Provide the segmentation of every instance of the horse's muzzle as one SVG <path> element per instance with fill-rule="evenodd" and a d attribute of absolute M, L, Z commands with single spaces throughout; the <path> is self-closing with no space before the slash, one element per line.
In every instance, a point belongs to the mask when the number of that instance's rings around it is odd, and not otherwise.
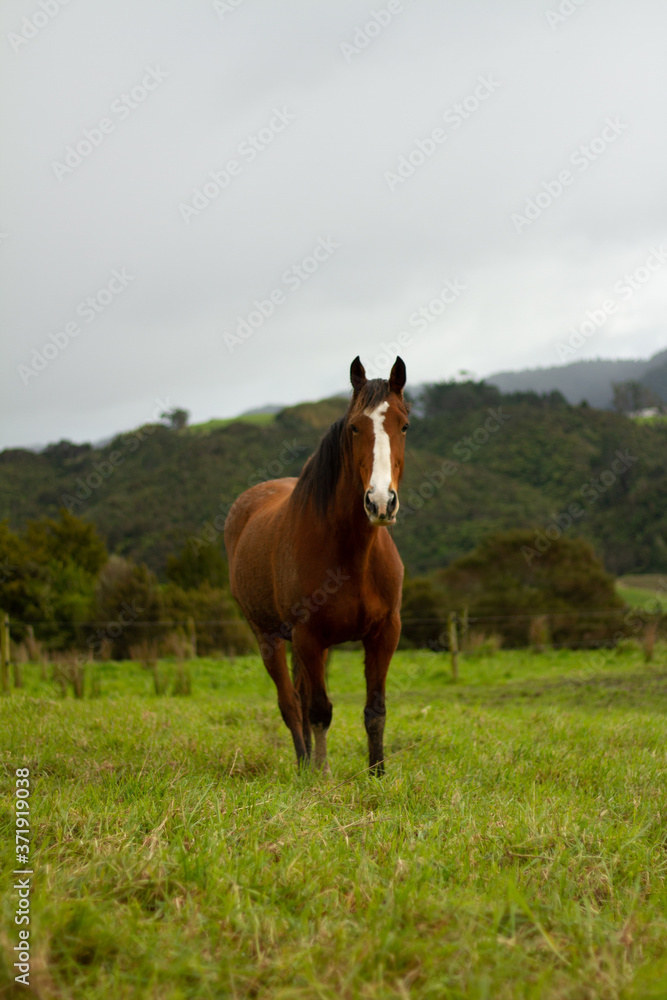
<path fill-rule="evenodd" d="M 364 498 L 364 506 L 367 514 L 372 523 L 376 526 L 388 526 L 394 524 L 396 520 L 396 515 L 399 504 L 397 492 L 390 488 L 387 499 L 383 497 L 376 500 L 372 500 L 372 489 L 366 491 Z"/>

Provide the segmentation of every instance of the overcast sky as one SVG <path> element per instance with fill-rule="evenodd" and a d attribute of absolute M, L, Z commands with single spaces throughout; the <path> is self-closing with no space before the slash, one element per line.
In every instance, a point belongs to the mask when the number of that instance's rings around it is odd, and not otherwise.
<path fill-rule="evenodd" d="M 0 19 L 4 132 L 0 224 L 4 279 L 1 447 L 99 439 L 146 422 L 170 405 L 190 409 L 193 422 L 237 414 L 251 407 L 319 398 L 346 387 L 350 362 L 358 353 L 372 375 L 385 375 L 398 349 L 406 362 L 409 383 L 449 379 L 465 368 L 480 378 L 493 372 L 595 357 L 646 357 L 667 346 L 666 124 L 665 120 L 667 8 L 661 0 L 377 0 L 139 0 L 3 0 Z"/>

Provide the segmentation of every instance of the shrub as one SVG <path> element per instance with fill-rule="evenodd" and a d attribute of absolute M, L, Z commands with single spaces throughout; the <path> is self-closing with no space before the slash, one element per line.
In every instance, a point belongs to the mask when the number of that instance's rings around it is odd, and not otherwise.
<path fill-rule="evenodd" d="M 429 577 L 420 577 L 404 581 L 401 613 L 402 623 L 402 647 L 424 647 L 437 642 L 448 621 L 445 606 L 445 596 Z"/>
<path fill-rule="evenodd" d="M 112 647 L 112 657 L 118 659 L 127 659 L 131 657 L 130 647 L 144 639 L 157 642 L 161 634 L 162 600 L 155 575 L 143 564 L 138 566 L 118 556 L 112 556 L 100 573 L 95 592 L 95 614 L 100 623 L 86 644 L 94 653 L 99 653 L 105 640 L 110 640 Z"/>
<path fill-rule="evenodd" d="M 240 615 L 229 591 L 211 586 L 208 582 L 204 582 L 198 588 L 186 590 L 172 582 L 163 588 L 162 595 L 165 618 L 173 623 L 186 621 L 191 618 L 196 622 L 196 646 L 198 655 L 208 655 L 218 652 L 234 655 L 257 651 L 256 642 L 250 629 Z"/>
<path fill-rule="evenodd" d="M 623 603 L 616 592 L 613 578 L 608 574 L 588 543 L 578 538 L 557 538 L 541 553 L 534 551 L 535 531 L 516 530 L 488 536 L 473 552 L 457 560 L 445 569 L 436 572 L 435 578 L 448 596 L 450 607 L 468 606 L 471 619 L 493 618 L 493 628 L 502 635 L 506 645 L 521 646 L 533 642 L 530 631 L 534 616 L 541 618 L 542 646 L 550 630 L 554 644 L 593 645 L 607 641 L 620 630 L 626 629 L 622 611 Z"/>

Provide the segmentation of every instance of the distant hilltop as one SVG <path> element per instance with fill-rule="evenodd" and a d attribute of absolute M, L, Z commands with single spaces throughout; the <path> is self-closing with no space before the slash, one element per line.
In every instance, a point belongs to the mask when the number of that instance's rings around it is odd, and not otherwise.
<path fill-rule="evenodd" d="M 594 408 L 611 409 L 614 401 L 613 383 L 640 382 L 659 402 L 667 403 L 667 349 L 646 360 L 587 360 L 559 366 L 500 372 L 487 377 L 485 381 L 506 393 L 521 391 L 533 391 L 539 394 L 559 390 L 569 403 L 576 405 L 584 401 Z"/>

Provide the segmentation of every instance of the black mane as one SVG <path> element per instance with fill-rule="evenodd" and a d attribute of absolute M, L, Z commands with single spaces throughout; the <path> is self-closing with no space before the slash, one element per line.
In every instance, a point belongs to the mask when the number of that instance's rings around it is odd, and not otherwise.
<path fill-rule="evenodd" d="M 324 434 L 316 450 L 306 463 L 294 489 L 293 495 L 297 502 L 305 504 L 308 500 L 312 500 L 318 516 L 325 517 L 336 490 L 348 445 L 348 439 L 345 432 L 352 415 L 377 407 L 389 397 L 391 391 L 388 380 L 374 379 L 365 383 L 354 396 L 345 415 L 334 422 Z"/>
<path fill-rule="evenodd" d="M 294 489 L 293 495 L 298 502 L 304 504 L 311 498 L 318 514 L 324 517 L 335 491 L 343 463 L 343 454 L 346 443 L 345 431 L 348 415 L 346 414 L 333 423 L 325 433 L 316 450 L 306 463 Z"/>

